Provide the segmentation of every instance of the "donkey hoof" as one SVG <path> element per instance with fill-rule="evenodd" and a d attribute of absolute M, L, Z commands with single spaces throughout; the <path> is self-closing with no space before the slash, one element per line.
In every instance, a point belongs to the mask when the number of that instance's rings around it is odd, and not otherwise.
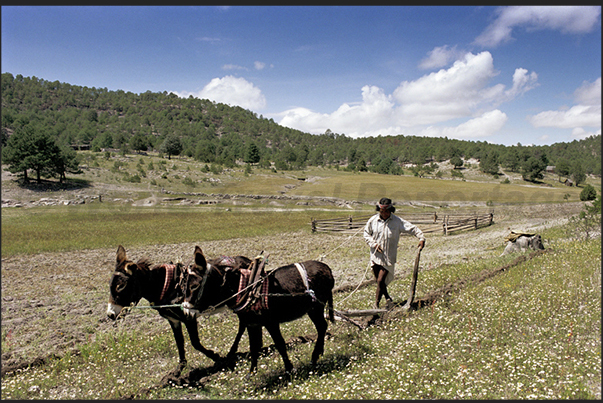
<path fill-rule="evenodd" d="M 221 360 L 222 358 L 220 355 L 211 350 L 209 350 L 206 355 L 212 360 L 215 362 L 217 362 Z"/>

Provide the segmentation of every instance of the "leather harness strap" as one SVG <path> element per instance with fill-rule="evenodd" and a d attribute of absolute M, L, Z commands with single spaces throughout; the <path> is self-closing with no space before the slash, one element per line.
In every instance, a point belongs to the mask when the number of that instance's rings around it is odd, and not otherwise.
<path fill-rule="evenodd" d="M 176 266 L 173 264 L 163 264 L 162 267 L 166 269 L 166 272 L 164 284 L 159 300 L 160 301 L 162 301 L 165 295 L 168 290 L 173 278 L 173 276 L 174 270 Z"/>
<path fill-rule="evenodd" d="M 306 289 L 305 293 L 309 294 L 312 298 L 313 303 L 314 302 L 316 301 L 316 297 L 314 292 L 309 286 L 308 277 L 307 272 L 304 265 L 301 263 L 296 263 L 294 264 L 298 271 L 301 277 L 303 282 Z"/>

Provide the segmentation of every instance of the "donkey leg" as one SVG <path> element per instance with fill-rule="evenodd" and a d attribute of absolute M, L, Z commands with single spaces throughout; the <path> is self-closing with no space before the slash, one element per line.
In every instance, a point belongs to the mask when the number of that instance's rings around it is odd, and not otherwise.
<path fill-rule="evenodd" d="M 185 323 L 189 336 L 192 345 L 196 350 L 200 351 L 215 362 L 221 359 L 220 355 L 213 351 L 213 350 L 205 348 L 201 343 L 199 338 L 198 329 L 198 324 L 196 318 L 191 320 L 187 320 Z"/>
<path fill-rule="evenodd" d="M 324 307 L 320 306 L 318 307 L 314 306 L 308 313 L 308 315 L 314 324 L 316 328 L 317 332 L 317 338 L 316 342 L 315 347 L 312 354 L 312 364 L 316 365 L 319 358 L 324 352 L 324 345 L 325 337 L 328 326 L 328 324 L 324 316 Z"/>
<path fill-rule="evenodd" d="M 288 354 L 286 348 L 286 344 L 280 330 L 280 323 L 273 323 L 275 324 L 266 325 L 266 328 L 274 341 L 275 345 L 283 360 L 286 372 L 291 372 L 293 368 L 292 364 L 288 357 Z"/>
<path fill-rule="evenodd" d="M 238 349 L 238 346 L 241 338 L 247 326 L 245 325 L 243 321 L 239 319 L 239 324 L 238 331 L 232 346 L 231 347 L 229 353 L 228 351 L 227 359 L 231 360 L 235 358 L 235 355 Z"/>
<path fill-rule="evenodd" d="M 262 339 L 262 325 L 248 325 L 247 328 L 248 335 L 250 348 L 250 354 L 251 362 L 250 373 L 255 372 L 257 368 L 258 357 L 263 344 Z"/>
<path fill-rule="evenodd" d="M 175 339 L 178 351 L 179 357 L 179 366 L 180 370 L 185 366 L 187 362 L 185 356 L 184 339 L 182 330 L 182 326 L 181 322 L 173 319 L 167 319 L 170 325 Z"/>

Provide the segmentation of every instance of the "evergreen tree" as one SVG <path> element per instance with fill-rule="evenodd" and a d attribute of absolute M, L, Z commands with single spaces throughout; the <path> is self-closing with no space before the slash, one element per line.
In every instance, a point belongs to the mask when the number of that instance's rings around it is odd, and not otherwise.
<path fill-rule="evenodd" d="M 586 175 L 583 167 L 580 161 L 575 161 L 573 167 L 572 165 L 571 175 L 574 182 L 576 186 L 577 186 L 582 183 L 586 180 Z"/>
<path fill-rule="evenodd" d="M 592 185 L 588 184 L 583 188 L 583 189 L 580 194 L 580 200 L 582 201 L 586 201 L 595 200 L 597 196 L 597 193 L 595 189 Z"/>
<path fill-rule="evenodd" d="M 545 170 L 548 163 L 548 160 L 545 154 L 543 154 L 539 157 L 533 156 L 528 158 L 521 166 L 521 172 L 523 180 L 534 182 L 538 179 L 543 179 Z"/>
<path fill-rule="evenodd" d="M 8 138 L 7 145 L 2 150 L 3 163 L 9 164 L 8 170 L 13 173 L 19 173 L 25 183 L 29 182 L 27 171 L 32 169 L 35 173 L 37 182 L 41 184 L 41 178 L 58 176 L 62 181 L 65 177 L 65 173 L 69 170 L 76 170 L 77 165 L 76 154 L 74 150 L 69 150 L 65 147 L 63 152 L 56 142 L 48 132 L 44 130 L 36 129 L 30 126 L 26 126 L 18 130 Z"/>
<path fill-rule="evenodd" d="M 172 155 L 179 155 L 183 148 L 181 141 L 179 137 L 173 134 L 168 135 L 160 147 L 160 152 L 167 154 L 170 161 Z"/>
<path fill-rule="evenodd" d="M 450 159 L 450 163 L 454 166 L 454 169 L 457 169 L 462 166 L 464 162 L 463 161 L 460 157 L 455 155 Z"/>
<path fill-rule="evenodd" d="M 498 155 L 494 150 L 485 154 L 481 159 L 479 164 L 479 168 L 483 173 L 494 175 L 498 174 L 499 170 Z"/>
<path fill-rule="evenodd" d="M 253 142 L 251 142 L 247 148 L 247 150 L 244 161 L 245 162 L 249 164 L 254 164 L 259 162 L 261 157 L 260 155 L 260 151 L 257 145 Z"/>

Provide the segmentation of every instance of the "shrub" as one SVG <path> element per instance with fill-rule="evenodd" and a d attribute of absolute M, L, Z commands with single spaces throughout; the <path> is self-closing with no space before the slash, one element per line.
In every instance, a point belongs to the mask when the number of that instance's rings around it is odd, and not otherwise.
<path fill-rule="evenodd" d="M 583 189 L 580 194 L 580 200 L 582 201 L 586 201 L 595 200 L 597 196 L 596 191 L 592 185 L 588 184 L 587 183 Z"/>
<path fill-rule="evenodd" d="M 183 184 L 189 187 L 194 187 L 196 186 L 196 182 L 191 179 L 190 177 L 187 177 L 183 179 Z"/>

